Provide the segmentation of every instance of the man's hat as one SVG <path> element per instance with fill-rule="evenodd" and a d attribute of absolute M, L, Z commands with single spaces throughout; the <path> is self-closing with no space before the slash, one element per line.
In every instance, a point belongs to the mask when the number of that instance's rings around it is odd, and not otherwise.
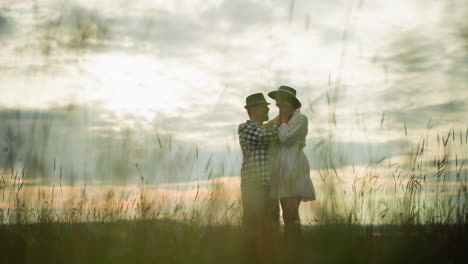
<path fill-rule="evenodd" d="M 269 105 L 269 104 L 266 100 L 263 94 L 261 93 L 257 93 L 247 96 L 246 101 L 246 105 L 243 107 L 246 108 L 252 105 L 259 104 L 265 104 Z"/>
<path fill-rule="evenodd" d="M 286 95 L 287 98 L 291 98 L 297 105 L 297 109 L 301 107 L 301 102 L 297 99 L 296 94 L 296 90 L 288 86 L 280 86 L 277 91 L 273 91 L 269 93 L 268 94 L 269 97 L 275 100 L 277 100 L 278 96 Z"/>

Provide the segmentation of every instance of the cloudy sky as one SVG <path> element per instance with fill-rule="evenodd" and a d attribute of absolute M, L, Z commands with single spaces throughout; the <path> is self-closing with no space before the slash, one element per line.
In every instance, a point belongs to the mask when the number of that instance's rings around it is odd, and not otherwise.
<path fill-rule="evenodd" d="M 19 159 L 32 152 L 37 153 L 44 163 L 51 164 L 55 156 L 70 157 L 70 165 L 80 157 L 85 167 L 99 167 L 107 153 L 126 152 L 120 158 L 149 163 L 157 154 L 145 155 L 149 149 L 162 152 L 164 148 L 182 147 L 209 157 L 211 153 L 238 152 L 236 127 L 248 118 L 243 107 L 247 95 L 257 92 L 268 93 L 283 84 L 295 87 L 303 104 L 303 111 L 309 118 L 308 150 L 312 158 L 323 140 L 329 140 L 351 162 L 365 163 L 381 156 L 403 155 L 410 144 L 415 143 L 429 128 L 446 133 L 452 128 L 464 132 L 468 124 L 468 22 L 468 3 L 462 0 L 441 1 L 403 0 L 390 1 L 340 0 L 320 1 L 292 0 L 170 0 L 106 1 L 84 0 L 3 0 L 0 4 L 0 128 L 3 168 L 12 158 Z M 271 106 L 270 118 L 277 114 L 276 107 Z M 131 144 L 122 143 L 122 138 L 132 138 Z M 232 168 L 238 165 L 238 156 Z"/>

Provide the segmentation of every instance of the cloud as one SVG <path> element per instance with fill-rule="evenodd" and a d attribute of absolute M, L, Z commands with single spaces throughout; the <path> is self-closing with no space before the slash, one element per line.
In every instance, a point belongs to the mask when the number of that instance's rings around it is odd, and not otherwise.
<path fill-rule="evenodd" d="M 13 165 L 17 170 L 24 168 L 29 179 L 40 179 L 44 182 L 54 182 L 58 172 L 53 173 L 53 166 L 62 167 L 64 172 L 64 181 L 78 180 L 133 181 L 139 178 L 139 174 L 144 174 L 148 182 L 164 182 L 185 181 L 197 173 L 204 173 L 204 167 L 210 155 L 205 153 L 207 144 L 202 143 L 203 138 L 190 139 L 191 134 L 198 134 L 211 138 L 212 144 L 217 145 L 219 140 L 224 144 L 225 134 L 231 135 L 236 126 L 222 122 L 230 122 L 222 119 L 232 119 L 233 115 L 228 110 L 226 115 L 216 116 L 211 109 L 205 109 L 188 118 L 160 115 L 157 123 L 153 124 L 141 116 L 132 114 L 116 114 L 99 106 L 83 105 L 67 105 L 63 106 L 55 106 L 42 110 L 6 109 L 0 111 L 0 168 L 8 169 Z M 196 156 L 195 147 L 197 142 L 202 144 Z M 220 107 L 232 109 L 225 105 Z M 139 164 L 137 169 L 135 164 Z"/>
<path fill-rule="evenodd" d="M 137 50 L 152 53 L 160 57 L 178 57 L 208 50 L 215 51 L 221 55 L 231 48 L 235 40 L 242 40 L 254 33 L 264 35 L 265 31 L 272 31 L 274 27 L 287 27 L 288 4 L 259 1 L 241 1 L 223 1 L 217 5 L 211 5 L 207 8 L 199 9 L 199 12 L 189 13 L 182 10 L 172 10 L 150 9 L 142 11 L 130 5 L 127 12 L 118 12 L 107 7 L 95 8 L 86 7 L 76 4 L 68 4 L 60 9 L 54 6 L 40 9 L 46 20 L 36 22 L 42 31 L 44 46 L 49 47 L 43 50 L 54 49 L 54 43 L 66 49 L 92 50 L 98 52 L 109 50 L 133 52 Z M 314 30 L 319 30 L 323 40 L 327 43 L 341 41 L 342 31 L 334 22 L 325 24 L 321 23 L 321 27 L 314 27 Z M 312 10 L 321 9 L 320 17 L 324 17 L 326 13 L 335 14 L 336 4 L 321 5 L 312 7 L 308 6 Z M 311 18 L 319 24 L 318 14 L 314 14 Z M 245 44 L 250 47 L 256 46 L 254 42 Z"/>
<path fill-rule="evenodd" d="M 72 49 L 92 49 L 99 50 L 106 46 L 103 41 L 109 38 L 110 33 L 110 29 L 108 25 L 108 20 L 102 13 L 95 9 L 90 9 L 75 5 L 69 5 L 62 9 L 61 13 L 57 16 L 51 16 L 48 20 L 38 25 L 43 31 L 44 42 L 50 42 L 52 44 L 57 41 L 60 46 Z"/>
<path fill-rule="evenodd" d="M 467 39 L 468 25 L 465 18 L 468 11 L 468 5 L 459 0 L 452 3 L 441 3 L 438 9 L 434 9 L 426 6 L 420 3 L 416 8 L 421 9 L 423 15 L 430 15 L 429 11 L 439 10 L 437 11 L 441 14 L 430 19 L 422 18 L 426 21 L 422 23 L 417 20 L 411 25 L 407 25 L 395 34 L 389 35 L 385 42 L 378 50 L 377 55 L 372 58 L 373 62 L 385 66 L 387 71 L 393 74 L 397 74 L 397 78 L 402 76 L 419 75 L 429 76 L 432 75 L 443 74 L 448 82 L 454 81 L 459 78 L 466 79 L 468 62 L 468 45 Z"/>
<path fill-rule="evenodd" d="M 203 48 L 218 37 L 218 33 L 211 24 L 192 16 L 187 15 L 181 12 L 173 12 L 157 10 L 150 10 L 143 12 L 129 8 L 128 12 L 122 14 L 106 8 L 92 8 L 68 3 L 59 13 L 52 7 L 40 9 L 47 19 L 36 22 L 38 27 L 41 31 L 40 35 L 42 39 L 43 51 L 48 52 L 54 52 L 58 47 L 70 50 L 88 50 L 96 52 L 121 51 L 132 53 L 137 52 L 150 52 L 159 57 L 174 57 L 191 54 L 196 51 Z"/>
<path fill-rule="evenodd" d="M 187 54 L 191 53 L 203 46 L 206 41 L 214 37 L 214 33 L 210 32 L 210 28 L 206 28 L 193 18 L 184 16 L 179 14 L 171 14 L 159 12 L 141 17 L 121 17 L 113 20 L 114 30 L 114 40 L 117 42 L 131 41 L 136 47 L 150 46 L 152 51 L 156 51 L 158 56 L 165 57 L 170 57 Z"/>
<path fill-rule="evenodd" d="M 12 22 L 6 17 L 0 13 L 0 39 L 1 39 L 10 33 L 12 29 Z"/>
<path fill-rule="evenodd" d="M 310 140 L 306 143 L 308 144 L 304 150 L 310 162 L 311 169 L 340 168 L 353 165 L 366 165 L 374 163 L 383 158 L 389 158 L 395 156 L 405 155 L 407 147 L 411 144 L 406 140 L 393 140 L 380 143 L 376 143 L 368 142 L 369 143 L 346 141 L 347 142 L 333 141 L 328 144 L 322 144 L 318 141 L 314 140 Z M 330 165 L 327 161 L 328 155 L 332 162 Z M 324 153 L 327 156 L 323 156 Z"/>
<path fill-rule="evenodd" d="M 198 106 L 196 104 L 190 108 L 184 109 L 180 109 L 177 113 L 171 115 L 158 112 L 152 122 L 153 126 L 159 130 L 177 136 L 181 141 L 185 137 L 189 137 L 193 134 L 210 140 L 203 140 L 200 138 L 197 139 L 203 141 L 207 145 L 214 146 L 225 143 L 225 138 L 232 135 L 236 130 L 239 123 L 244 122 L 246 117 L 243 119 L 239 120 L 240 113 L 245 111 L 242 107 L 238 107 L 229 103 L 221 102 L 219 104 L 212 106 L 208 106 L 204 105 Z M 192 142 L 195 143 L 202 143 L 200 142 Z"/>
<path fill-rule="evenodd" d="M 120 120 L 116 119 L 103 123 L 106 119 L 102 117 L 112 118 L 110 111 L 97 107 L 88 107 L 84 105 L 70 105 L 68 106 L 59 106 L 41 110 L 9 109 L 0 110 L 0 147 L 5 150 L 0 153 L 0 166 L 5 167 L 11 166 L 11 162 L 18 167 L 33 171 L 29 177 L 47 177 L 48 169 L 56 158 L 63 165 L 83 176 L 90 170 L 95 170 L 97 166 L 97 158 L 105 153 L 106 149 L 99 148 L 107 145 L 125 151 L 125 144 L 136 144 L 129 149 L 137 148 L 139 138 L 126 137 L 125 123 L 121 125 Z M 103 137 L 89 129 L 93 127 L 100 127 L 107 132 L 107 136 Z M 113 160 L 129 153 L 107 153 L 109 160 Z M 132 117 L 131 121 L 135 124 L 142 121 Z M 145 132 L 140 127 L 138 131 Z M 88 166 L 83 165 L 88 162 Z"/>
<path fill-rule="evenodd" d="M 62 115 L 55 113 L 41 110 L 37 111 L 36 110 L 4 109 L 0 109 L 0 122 L 6 122 L 14 120 L 54 120 L 62 118 Z"/>
<path fill-rule="evenodd" d="M 466 104 L 466 100 L 451 100 L 445 103 L 433 104 L 402 109 L 393 109 L 385 112 L 385 117 L 388 121 L 387 122 L 395 128 L 401 129 L 403 123 L 407 123 L 408 127 L 423 129 L 427 127 L 429 121 L 431 122 L 432 126 L 437 127 L 443 126 L 450 122 L 456 122 L 465 116 L 465 114 L 468 110 Z"/>
<path fill-rule="evenodd" d="M 259 25 L 266 25 L 271 26 L 277 17 L 274 12 L 274 7 L 272 3 L 268 3 L 264 1 L 254 1 L 244 0 L 234 1 L 224 0 L 221 4 L 205 11 L 201 15 L 204 25 L 213 25 L 215 28 L 224 26 L 226 33 L 234 34 Z"/>
<path fill-rule="evenodd" d="M 169 57 L 200 56 L 211 54 L 226 56 L 239 47 L 233 47 L 235 40 L 242 40 L 251 32 L 262 31 L 263 26 L 271 27 L 275 22 L 272 5 L 261 1 L 243 1 L 222 1 L 220 4 L 201 9 L 193 14 L 188 14 L 182 11 L 163 11 L 159 10 L 143 13 L 131 13 L 113 18 L 110 23 L 115 41 L 131 43 L 135 46 L 156 54 L 156 56 L 165 58 Z M 255 43 L 248 43 L 247 46 L 251 47 Z"/>
<path fill-rule="evenodd" d="M 447 65 L 445 58 L 448 54 L 443 40 L 435 39 L 431 36 L 429 32 L 419 30 L 415 28 L 401 33 L 389 43 L 385 51 L 382 55 L 373 58 L 374 61 L 388 66 L 389 71 L 405 74 L 438 71 L 443 70 Z"/>

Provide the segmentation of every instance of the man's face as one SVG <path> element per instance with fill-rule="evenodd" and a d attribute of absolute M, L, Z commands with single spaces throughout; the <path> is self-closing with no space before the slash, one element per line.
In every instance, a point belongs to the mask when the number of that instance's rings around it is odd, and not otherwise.
<path fill-rule="evenodd" d="M 268 113 L 270 109 L 269 108 L 267 104 L 260 104 L 255 107 L 255 111 L 257 112 L 257 116 L 260 117 L 261 121 L 263 121 L 264 122 L 269 120 Z"/>

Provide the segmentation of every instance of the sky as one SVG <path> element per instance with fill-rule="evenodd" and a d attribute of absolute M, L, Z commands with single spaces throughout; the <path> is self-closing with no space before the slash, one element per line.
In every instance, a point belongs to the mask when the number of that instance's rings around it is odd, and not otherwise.
<path fill-rule="evenodd" d="M 236 128 L 248 118 L 244 108 L 246 95 L 258 92 L 266 94 L 282 85 L 294 87 L 303 105 L 301 111 L 310 118 L 306 149 L 314 169 L 323 167 L 318 161 L 324 140 L 343 156 L 342 165 L 363 164 L 385 157 L 401 156 L 430 129 L 445 134 L 452 128 L 463 134 L 468 126 L 468 22 L 468 4 L 461 0 L 442 1 L 402 0 L 389 1 L 339 0 L 321 1 L 287 0 L 205 0 L 139 1 L 45 0 L 22 1 L 2 0 L 0 7 L 0 146 L 4 150 L 0 157 L 3 168 L 9 168 L 12 162 L 20 167 L 34 167 L 44 175 L 57 163 L 71 175 L 117 174 L 131 171 L 138 174 L 138 164 L 147 171 L 158 169 L 163 174 L 180 164 L 180 175 L 206 174 L 213 156 L 227 168 L 223 176 L 238 175 L 240 160 Z M 270 119 L 278 113 L 271 99 Z M 198 165 L 189 160 L 194 157 L 201 160 Z"/>

